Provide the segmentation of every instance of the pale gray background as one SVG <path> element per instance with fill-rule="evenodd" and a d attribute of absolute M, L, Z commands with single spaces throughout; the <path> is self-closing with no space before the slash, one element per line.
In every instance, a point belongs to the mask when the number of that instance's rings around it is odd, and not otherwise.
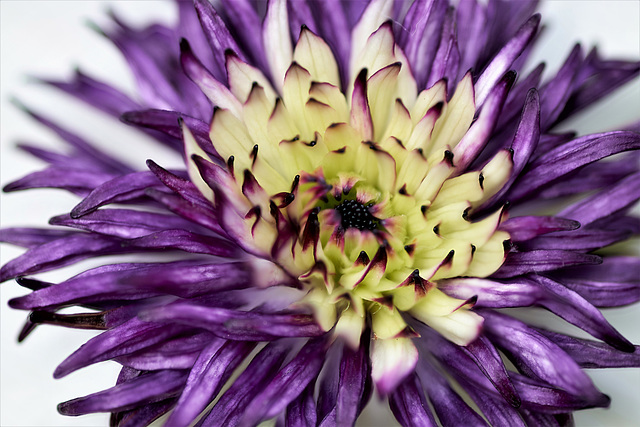
<path fill-rule="evenodd" d="M 110 6 L 135 23 L 154 18 L 170 22 L 173 16 L 173 5 L 169 2 L 145 1 L 15 1 L 0 0 L 1 22 L 1 169 L 0 182 L 4 184 L 40 167 L 41 163 L 14 149 L 13 144 L 19 140 L 34 142 L 50 147 L 60 146 L 55 137 L 29 120 L 8 102 L 12 95 L 105 146 L 105 150 L 118 152 L 140 168 L 144 168 L 144 160 L 150 156 L 166 165 L 179 165 L 179 159 L 150 143 L 144 136 L 52 90 L 27 82 L 26 74 L 69 77 L 75 64 L 91 74 L 113 82 L 130 93 L 133 88 L 132 79 L 116 49 L 107 41 L 90 30 L 83 24 L 87 19 L 106 24 L 104 11 Z M 8 299 L 26 292 L 10 281 L 0 286 L 1 328 L 1 387 L 0 426 L 90 426 L 108 424 L 108 415 L 94 415 L 76 418 L 62 417 L 56 411 L 56 403 L 112 386 L 119 367 L 110 362 L 84 369 L 61 380 L 53 380 L 52 373 L 58 363 L 94 333 L 43 326 L 21 345 L 16 344 L 15 338 L 25 316 L 23 312 L 10 310 L 5 306 Z M 534 59 L 546 59 L 549 70 L 556 70 L 574 42 L 579 40 L 587 47 L 597 43 L 606 55 L 640 59 L 640 2 L 632 1 L 551 1 L 542 6 L 543 21 L 548 27 L 534 54 Z M 589 371 L 601 390 L 614 398 L 610 410 L 590 410 L 577 415 L 577 424 L 592 426 L 633 426 L 640 420 L 640 371 L 636 370 Z M 42 225 L 51 216 L 69 211 L 78 200 L 64 192 L 51 190 L 33 190 L 1 196 L 1 226 Z M 568 126 L 584 133 L 616 128 L 640 117 L 640 81 L 636 80 L 614 96 L 592 108 Z M 640 308 L 635 307 L 605 311 L 606 316 L 623 334 L 636 343 L 640 342 Z M 374 400 L 360 424 L 383 426 L 395 424 L 383 404 L 376 407 Z M 523 315 L 529 320 L 547 317 L 544 323 L 560 328 L 563 324 L 540 310 Z M 3 263 L 19 254 L 19 250 L 2 245 L 0 255 Z M 76 270 L 69 268 L 61 272 L 44 275 L 49 280 L 61 280 Z M 82 268 L 97 265 L 95 261 L 81 263 Z M 567 327 L 567 331 L 575 332 L 575 328 Z"/>

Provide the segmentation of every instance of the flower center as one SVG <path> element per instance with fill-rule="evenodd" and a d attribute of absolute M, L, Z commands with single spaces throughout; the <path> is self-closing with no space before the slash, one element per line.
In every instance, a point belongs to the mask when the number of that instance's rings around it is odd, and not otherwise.
<path fill-rule="evenodd" d="M 345 200 L 335 208 L 341 214 L 341 225 L 343 229 L 356 228 L 359 230 L 367 230 L 374 231 L 378 226 L 378 221 L 370 212 L 368 207 L 356 200 Z"/>
<path fill-rule="evenodd" d="M 230 74 L 230 79 L 246 75 L 258 81 L 232 80 L 229 84 L 238 101 L 215 111 L 209 136 L 228 166 L 213 168 L 217 184 L 215 200 L 226 229 L 250 252 L 272 261 L 297 280 L 308 291 L 301 305 L 311 307 L 319 324 L 326 330 L 332 329 L 356 347 L 362 330 L 369 324 L 378 340 L 412 337 L 402 313 L 407 312 L 455 342 L 465 344 L 477 336 L 482 319 L 470 310 L 468 302 L 446 296 L 438 287 L 439 281 L 462 276 L 487 277 L 504 263 L 503 243 L 510 235 L 498 229 L 503 216 L 499 210 L 479 221 L 470 220 L 475 209 L 481 207 L 505 184 L 512 166 L 511 154 L 505 149 L 480 170 L 466 171 L 477 133 L 467 134 L 475 119 L 483 125 L 482 110 L 477 118 L 472 77 L 468 74 L 449 98 L 444 80 L 418 94 L 414 81 L 389 28 L 383 26 L 367 41 L 361 62 L 352 72 L 351 83 L 341 92 L 336 64 L 325 42 L 304 29 L 292 63 L 281 81 L 280 98 L 265 78 L 235 57 L 228 58 L 232 66 L 245 71 Z M 194 139 L 187 157 L 200 153 Z M 190 169 L 197 184 L 199 172 L 195 166 Z M 200 176 L 204 195 L 207 187 Z"/>

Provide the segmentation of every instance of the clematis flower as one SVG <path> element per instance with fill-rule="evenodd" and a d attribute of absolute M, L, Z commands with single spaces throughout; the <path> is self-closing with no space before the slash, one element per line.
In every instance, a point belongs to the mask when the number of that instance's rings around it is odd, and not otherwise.
<path fill-rule="evenodd" d="M 168 168 L 150 159 L 145 170 L 137 170 L 35 111 L 25 111 L 68 143 L 71 151 L 63 154 L 24 144 L 22 148 L 50 165 L 5 186 L 5 192 L 54 186 L 82 198 L 70 212 L 50 219 L 51 228 L 4 228 L 0 239 L 28 249 L 0 269 L 0 282 L 12 279 L 34 292 L 11 300 L 10 307 L 31 312 L 19 338 L 23 340 L 41 323 L 101 331 L 61 363 L 53 374 L 57 379 L 95 363 L 111 360 L 123 365 L 114 387 L 59 404 L 58 411 L 71 416 L 110 411 L 112 425 L 147 425 L 166 413 L 165 425 L 254 425 L 273 418 L 283 425 L 352 425 L 375 393 L 386 400 L 401 425 L 568 425 L 575 410 L 608 406 L 610 402 L 581 368 L 639 367 L 640 351 L 607 321 L 598 308 L 629 305 L 640 300 L 640 260 L 619 250 L 600 250 L 639 232 L 639 221 L 628 213 L 638 198 L 640 127 L 579 136 L 554 130 L 564 120 L 639 74 L 640 63 L 604 60 L 595 49 L 586 53 L 577 45 L 557 73 L 542 82 L 543 65 L 518 76 L 538 34 L 540 18 L 533 2 L 420 1 L 318 2 L 273 0 L 266 3 L 198 0 L 178 3 L 181 18 L 175 27 L 156 25 L 136 30 L 114 15 L 115 28 L 101 30 L 126 57 L 140 87 L 138 100 L 80 72 L 70 81 L 44 81 L 151 135 L 184 158 L 184 168 Z M 537 306 L 592 335 L 591 340 L 527 324 L 506 308 Z M 117 257 L 55 284 L 33 276 L 95 257 L 146 254 L 143 259 Z"/>

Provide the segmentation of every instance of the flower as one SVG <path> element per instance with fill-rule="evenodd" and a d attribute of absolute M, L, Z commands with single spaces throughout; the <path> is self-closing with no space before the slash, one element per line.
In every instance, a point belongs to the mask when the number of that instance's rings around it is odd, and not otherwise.
<path fill-rule="evenodd" d="M 60 411 L 70 415 L 111 410 L 115 423 L 143 423 L 173 408 L 167 424 L 188 424 L 206 408 L 241 361 L 252 360 L 206 417 L 204 422 L 253 424 L 281 413 L 293 422 L 312 415 L 329 423 L 351 423 L 366 402 L 373 382 L 402 424 L 433 420 L 423 388 L 443 425 L 479 418 L 451 389 L 442 372 L 448 372 L 472 398 L 490 422 L 498 424 L 568 422 L 572 410 L 609 404 L 579 367 L 638 366 L 638 352 L 593 307 L 628 304 L 637 300 L 637 258 L 593 255 L 594 251 L 637 232 L 637 221 L 625 213 L 637 197 L 637 156 L 624 156 L 610 163 L 595 163 L 603 157 L 638 148 L 640 138 L 633 130 L 582 136 L 549 133 L 559 121 L 637 74 L 639 64 L 602 61 L 595 52 L 585 58 L 577 47 L 555 77 L 539 86 L 540 68 L 514 85 L 514 69 L 535 36 L 539 17 L 531 16 L 533 4 L 515 3 L 508 9 L 486 9 L 496 24 L 488 30 L 471 2 L 455 11 L 443 3 L 417 2 L 403 15 L 388 2 L 370 1 L 358 22 L 343 22 L 321 2 L 314 11 L 273 0 L 267 9 L 262 41 L 254 34 L 237 30 L 259 26 L 258 15 L 237 2 L 221 10 L 222 19 L 206 1 L 194 3 L 205 32 L 194 32 L 192 5 L 181 3 L 182 22 L 177 31 L 157 26 L 140 32 L 123 25 L 107 34 L 124 52 L 140 82 L 142 102 L 138 103 L 80 73 L 72 83 L 48 82 L 149 131 L 167 145 L 185 151 L 187 171 L 169 171 L 150 161 L 148 172 L 135 171 L 38 115 L 32 115 L 71 143 L 75 151 L 66 158 L 26 146 L 53 166 L 6 186 L 6 191 L 45 186 L 63 187 L 84 198 L 69 214 L 52 218 L 51 224 L 81 229 L 4 229 L 4 240 L 33 248 L 1 269 L 2 280 L 15 277 L 35 292 L 11 301 L 11 306 L 32 311 L 23 338 L 39 323 L 106 330 L 64 361 L 55 373 L 59 377 L 92 363 L 113 358 L 124 366 L 115 389 L 60 404 Z M 92 269 L 55 285 L 27 276 L 94 256 L 172 250 L 197 255 L 176 256 L 169 262 L 110 264 Z M 606 343 L 588 342 L 527 325 L 494 308 L 540 305 Z M 533 216 L 536 202 L 576 194 L 584 197 L 549 216 Z M 136 204 L 138 210 L 101 208 L 114 202 Z M 57 309 L 70 305 L 85 307 L 81 314 L 61 314 Z M 512 361 L 518 372 L 505 370 L 498 348 Z M 180 64 L 172 51 L 179 37 L 189 37 L 181 43 Z M 393 15 L 402 27 L 385 20 Z M 442 37 L 419 37 L 434 31 Z"/>

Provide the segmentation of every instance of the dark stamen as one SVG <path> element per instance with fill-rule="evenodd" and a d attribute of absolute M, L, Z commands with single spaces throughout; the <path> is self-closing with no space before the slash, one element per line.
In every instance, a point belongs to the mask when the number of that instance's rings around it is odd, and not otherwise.
<path fill-rule="evenodd" d="M 360 230 L 369 230 L 371 231 L 376 230 L 379 222 L 370 212 L 368 208 L 357 200 L 345 200 L 335 208 L 341 215 L 341 226 L 345 229 L 352 228 L 356 228 Z"/>

